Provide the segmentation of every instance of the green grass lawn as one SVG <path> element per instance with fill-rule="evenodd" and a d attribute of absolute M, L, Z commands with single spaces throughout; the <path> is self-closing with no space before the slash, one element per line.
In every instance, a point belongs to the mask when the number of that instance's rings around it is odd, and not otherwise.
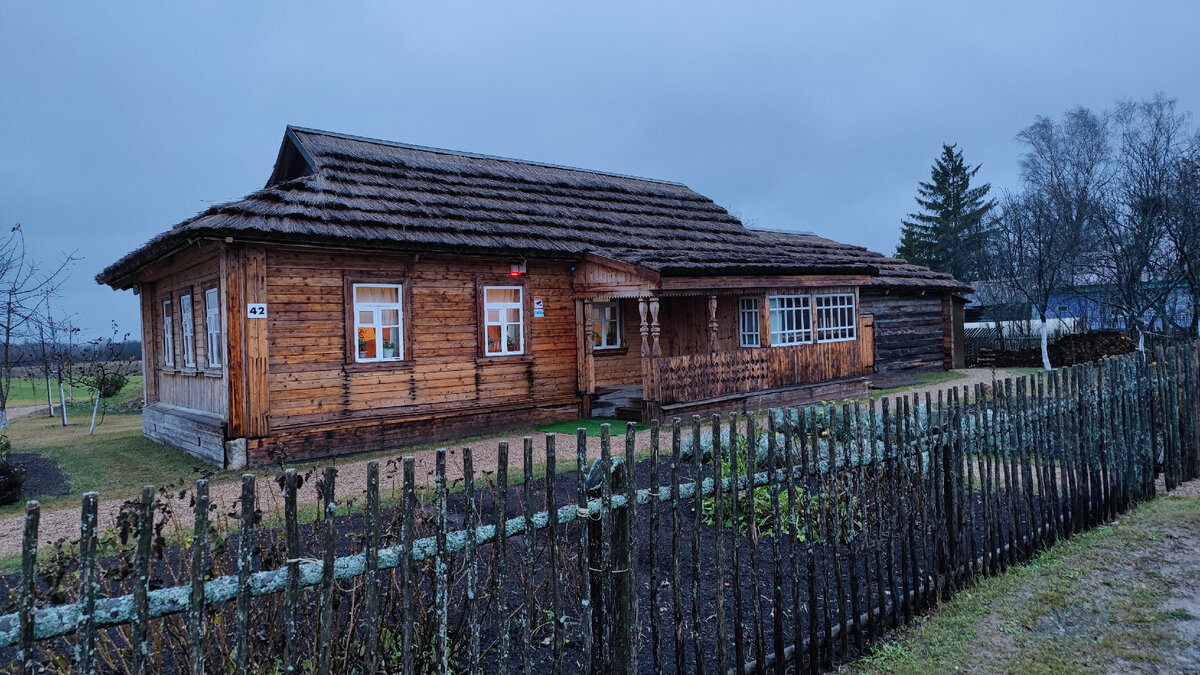
<path fill-rule="evenodd" d="M 891 673 L 977 672 L 984 673 L 1200 672 L 1200 558 L 1195 553 L 1200 545 L 1200 498 L 1167 496 L 1142 505 L 1112 525 L 1100 527 L 1050 549 L 1029 564 L 983 580 L 888 640 L 867 658 L 846 668 L 850 672 Z"/>
<path fill-rule="evenodd" d="M 624 436 L 627 426 L 627 422 L 622 420 L 606 420 L 581 419 L 573 421 L 569 421 L 537 426 L 533 429 L 540 433 L 551 433 L 574 436 L 579 428 L 584 428 L 588 436 L 601 436 L 601 426 L 606 423 L 610 425 L 610 432 L 611 436 Z M 639 432 L 650 428 L 646 425 L 638 423 L 634 429 Z"/>
<path fill-rule="evenodd" d="M 136 496 L 144 485 L 164 486 L 182 480 L 195 481 L 197 468 L 212 469 L 187 453 L 152 441 L 142 435 L 142 418 L 139 412 L 129 412 L 142 395 L 141 377 L 137 376 L 115 397 L 107 402 L 109 409 L 123 412 L 107 413 L 92 435 L 87 434 L 93 405 L 86 399 L 88 392 L 77 388 L 76 394 L 81 400 L 67 405 L 69 426 L 63 427 L 60 418 L 37 413 L 14 420 L 4 432 L 10 439 L 13 453 L 38 453 L 56 460 L 70 481 L 71 494 L 66 496 L 30 497 L 40 499 L 45 510 L 78 506 L 80 495 L 93 490 L 100 492 L 102 500 Z M 22 512 L 23 503 L 0 507 L 0 517 Z M 217 478 L 222 477 L 225 472 L 217 472 Z"/>

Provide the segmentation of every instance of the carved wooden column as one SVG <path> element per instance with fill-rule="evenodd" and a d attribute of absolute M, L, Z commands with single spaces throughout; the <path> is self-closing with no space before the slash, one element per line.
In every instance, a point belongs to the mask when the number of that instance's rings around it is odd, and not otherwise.
<path fill-rule="evenodd" d="M 708 311 L 707 334 L 710 354 L 718 351 L 718 330 L 717 307 L 717 295 L 708 295 Z"/>
<path fill-rule="evenodd" d="M 658 316 L 659 314 L 659 300 L 656 298 L 652 298 L 648 301 L 651 320 L 650 323 L 650 331 L 652 339 L 652 356 L 656 358 L 662 356 L 662 352 L 660 344 L 660 328 Z"/>
<path fill-rule="evenodd" d="M 592 312 L 593 308 L 591 299 L 584 299 L 583 304 L 584 342 L 584 362 L 586 382 L 585 393 L 589 396 L 595 393 L 594 341 Z"/>
<path fill-rule="evenodd" d="M 640 332 L 641 344 L 640 353 L 642 365 L 642 376 L 643 390 L 642 397 L 644 401 L 651 399 L 650 372 L 650 360 L 651 350 L 648 317 L 648 301 L 642 297 L 638 302 L 640 321 Z"/>

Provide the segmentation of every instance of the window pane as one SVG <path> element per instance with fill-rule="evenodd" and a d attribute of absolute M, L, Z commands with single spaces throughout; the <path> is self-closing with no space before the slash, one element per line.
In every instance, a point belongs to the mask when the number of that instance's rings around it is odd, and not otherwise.
<path fill-rule="evenodd" d="M 374 313 L 368 310 L 366 311 L 359 311 L 359 324 L 370 324 L 374 322 Z"/>
<path fill-rule="evenodd" d="M 594 321 L 591 325 L 591 333 L 594 346 L 600 346 L 602 343 L 603 330 L 602 323 L 598 321 Z"/>
<path fill-rule="evenodd" d="M 521 341 L 520 324 L 507 324 L 506 329 L 507 342 L 506 351 L 514 352 L 521 350 Z"/>
<path fill-rule="evenodd" d="M 489 288 L 485 290 L 485 298 L 487 303 L 520 303 L 520 289 L 494 288 Z"/>
<path fill-rule="evenodd" d="M 360 328 L 358 332 L 358 349 L 360 358 L 376 358 L 376 332 L 374 328 Z"/>
<path fill-rule="evenodd" d="M 399 289 L 395 287 L 381 286 L 359 286 L 355 289 L 356 295 L 356 301 L 362 303 L 383 303 L 394 304 L 399 302 Z"/>
<path fill-rule="evenodd" d="M 486 320 L 490 323 L 498 323 L 500 320 L 500 314 L 499 310 L 488 310 Z"/>
<path fill-rule="evenodd" d="M 398 343 L 398 328 L 384 328 L 382 332 L 383 340 L 383 354 L 384 358 L 392 358 L 397 355 Z"/>
<path fill-rule="evenodd" d="M 619 342 L 617 324 L 615 321 L 608 323 L 608 330 L 606 334 L 606 345 L 611 346 L 617 346 Z"/>
<path fill-rule="evenodd" d="M 520 310 L 516 308 L 511 308 L 506 310 L 506 321 L 512 323 L 516 323 L 520 321 Z"/>
<path fill-rule="evenodd" d="M 499 325 L 489 325 L 487 328 L 487 352 L 492 353 L 496 353 L 502 351 L 501 338 L 501 331 Z"/>
<path fill-rule="evenodd" d="M 399 310 L 382 310 L 382 318 L 381 323 L 386 326 L 399 326 Z"/>

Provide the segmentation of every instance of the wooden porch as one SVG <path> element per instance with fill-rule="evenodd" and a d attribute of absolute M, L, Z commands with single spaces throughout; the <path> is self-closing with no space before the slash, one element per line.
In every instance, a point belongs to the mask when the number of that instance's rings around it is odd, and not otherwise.
<path fill-rule="evenodd" d="M 583 317 L 591 317 L 591 302 L 585 299 L 580 304 L 581 328 L 580 342 L 581 390 L 584 394 L 584 416 L 593 417 L 593 401 L 598 416 L 643 421 L 686 415 L 732 411 L 752 411 L 760 408 L 809 404 L 818 401 L 867 395 L 867 378 L 873 366 L 873 318 L 869 315 L 858 315 L 855 339 L 779 346 L 743 347 L 732 346 L 720 319 L 730 314 L 718 311 L 719 297 L 715 293 L 704 298 L 708 310 L 703 322 L 703 342 L 709 349 L 700 353 L 663 355 L 663 334 L 679 327 L 659 324 L 664 304 L 686 300 L 693 309 L 698 298 L 656 297 L 628 299 L 636 302 L 636 335 L 637 356 L 633 353 L 634 335 L 629 335 L 625 364 L 640 356 L 640 382 L 634 370 L 623 381 L 602 383 L 606 356 L 594 348 Z M 763 333 L 769 333 L 769 323 L 764 311 Z M 686 316 L 686 323 L 696 326 L 696 315 Z M 672 317 L 682 318 L 677 307 Z M 673 345 L 685 342 L 674 338 Z"/>

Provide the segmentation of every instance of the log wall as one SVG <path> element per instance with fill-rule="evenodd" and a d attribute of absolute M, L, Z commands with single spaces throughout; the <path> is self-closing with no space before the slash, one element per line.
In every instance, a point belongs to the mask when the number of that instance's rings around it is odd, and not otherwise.
<path fill-rule="evenodd" d="M 912 293 L 877 294 L 863 288 L 860 313 L 873 315 L 875 346 L 875 373 L 882 375 L 907 371 L 916 372 L 942 370 L 946 354 L 943 329 L 943 300 L 941 295 Z"/>
<path fill-rule="evenodd" d="M 291 459 L 303 459 L 418 440 L 469 434 L 473 425 L 482 430 L 540 420 L 577 417 L 575 315 L 568 263 L 528 260 L 526 275 L 516 280 L 509 276 L 509 259 L 328 251 L 275 247 L 266 250 L 266 285 L 269 310 L 266 332 L 271 433 L 249 445 L 251 464 L 269 461 L 265 452 L 286 452 Z M 345 289 L 350 282 L 383 281 L 406 284 L 405 336 L 409 347 L 404 361 L 369 364 L 354 363 Z M 521 285 L 525 287 L 525 353 L 519 356 L 483 357 L 480 334 L 481 290 L 484 285 Z M 532 298 L 543 297 L 545 317 L 533 317 Z"/>

